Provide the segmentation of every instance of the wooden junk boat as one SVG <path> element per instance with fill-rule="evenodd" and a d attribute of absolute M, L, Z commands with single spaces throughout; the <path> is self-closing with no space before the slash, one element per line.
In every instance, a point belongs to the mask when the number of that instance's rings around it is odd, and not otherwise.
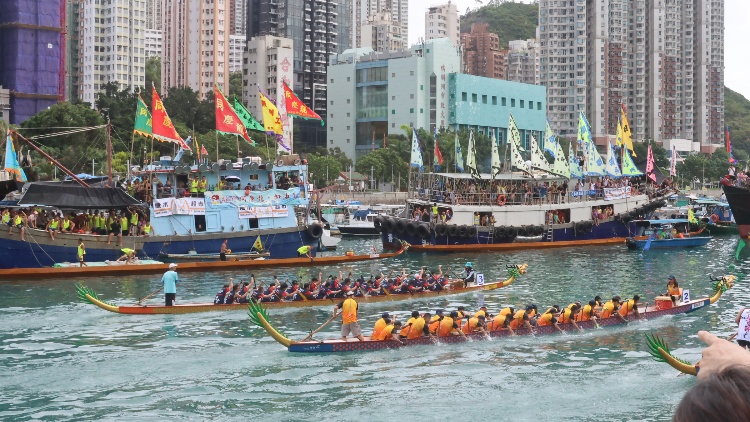
<path fill-rule="evenodd" d="M 362 351 L 391 349 L 408 346 L 423 345 L 433 345 L 438 343 L 462 343 L 468 341 L 486 340 L 488 338 L 482 333 L 474 333 L 463 336 L 456 335 L 439 337 L 435 342 L 427 336 L 414 339 L 402 339 L 402 345 L 393 340 L 376 341 L 367 336 L 364 341 L 359 341 L 355 338 L 350 338 L 344 342 L 341 338 L 319 341 L 314 340 L 300 341 L 293 341 L 282 334 L 270 324 L 266 310 L 261 305 L 252 304 L 248 311 L 251 321 L 255 324 L 265 329 L 267 333 L 291 352 L 320 353 Z M 719 278 L 711 278 L 713 288 L 715 292 L 713 296 L 692 300 L 688 300 L 674 305 L 669 297 L 663 296 L 656 297 L 654 305 L 639 304 L 639 311 L 642 319 L 652 319 L 664 316 L 693 312 L 716 302 L 726 290 L 732 287 L 736 278 L 732 275 L 726 275 Z M 600 326 L 612 326 L 625 324 L 618 318 L 613 317 L 598 321 Z M 535 334 L 540 335 L 553 334 L 557 332 L 554 326 L 541 326 L 536 328 Z M 506 330 L 488 332 L 490 337 L 495 338 L 510 336 L 510 332 Z M 591 329 L 596 327 L 595 322 L 591 321 L 576 322 L 581 329 Z M 557 324 L 563 331 L 570 332 L 575 331 L 573 324 Z M 526 328 L 520 328 L 514 331 L 519 335 L 526 335 L 533 334 Z M 624 318 L 629 322 L 637 319 L 633 314 Z"/>
<path fill-rule="evenodd" d="M 219 305 L 208 303 L 178 304 L 173 306 L 155 305 L 117 305 L 101 300 L 93 290 L 79 284 L 76 287 L 80 300 L 88 302 L 108 311 L 123 314 L 177 314 L 220 311 L 243 310 L 247 309 L 248 303 L 239 303 Z M 355 299 L 360 303 L 369 303 L 386 302 L 462 294 L 477 291 L 488 291 L 510 286 L 518 276 L 526 273 L 527 264 L 520 265 L 509 265 L 507 280 L 466 287 L 462 287 L 463 281 L 452 281 L 450 289 L 420 293 L 388 293 L 384 295 L 368 296 L 359 296 Z M 264 308 L 289 308 L 323 306 L 330 306 L 340 302 L 343 298 L 308 299 L 303 297 L 302 300 L 271 302 L 263 302 Z"/>

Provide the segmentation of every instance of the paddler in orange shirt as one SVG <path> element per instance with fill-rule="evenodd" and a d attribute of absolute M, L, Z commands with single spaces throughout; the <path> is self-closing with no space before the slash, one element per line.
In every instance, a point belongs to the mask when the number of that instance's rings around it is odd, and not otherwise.
<path fill-rule="evenodd" d="M 348 291 L 346 299 L 334 308 L 334 318 L 338 315 L 339 308 L 341 310 L 342 320 L 342 326 L 341 330 L 342 340 L 346 342 L 347 341 L 347 337 L 350 333 L 358 338 L 359 341 L 364 341 L 364 338 L 361 333 L 361 329 L 358 323 L 357 319 L 358 303 L 353 299 L 354 291 Z"/>
<path fill-rule="evenodd" d="M 640 299 L 639 295 L 634 295 L 633 299 L 624 301 L 617 312 L 622 316 L 625 317 L 629 315 L 634 315 L 639 318 L 638 303 Z"/>
<path fill-rule="evenodd" d="M 532 305 L 528 305 L 525 310 L 520 310 L 514 313 L 512 319 L 510 326 L 514 331 L 524 326 L 529 329 L 530 333 L 536 333 L 530 323 L 530 318 L 529 313 L 534 310 Z"/>
<path fill-rule="evenodd" d="M 596 323 L 597 317 L 595 312 L 596 304 L 596 300 L 592 300 L 585 306 L 584 306 L 580 313 L 578 313 L 576 317 L 576 321 L 583 322 L 591 320 Z"/>
<path fill-rule="evenodd" d="M 553 326 L 560 332 L 564 332 L 558 325 L 559 305 L 555 305 L 549 309 L 537 319 L 537 326 Z"/>
<path fill-rule="evenodd" d="M 500 331 L 504 329 L 508 329 L 513 336 L 515 333 L 509 325 L 511 321 L 512 317 L 512 308 L 505 308 L 511 310 L 511 314 L 499 314 L 493 318 L 494 319 L 487 324 L 487 331 Z"/>
<path fill-rule="evenodd" d="M 605 303 L 602 309 L 601 315 L 601 319 L 606 319 L 615 316 L 623 322 L 627 322 L 622 315 L 617 312 L 620 306 L 620 300 L 621 300 L 619 296 L 614 296 L 611 300 Z"/>
<path fill-rule="evenodd" d="M 465 337 L 464 333 L 460 329 L 460 328 L 455 321 L 458 317 L 458 311 L 452 311 L 449 316 L 443 318 L 438 328 L 438 337 L 445 337 L 453 335 L 458 334 Z"/>
<path fill-rule="evenodd" d="M 390 323 L 382 330 L 380 332 L 378 336 L 371 339 L 381 341 L 386 341 L 393 340 L 403 345 L 403 343 L 400 339 L 399 331 L 402 325 L 400 321 L 397 321 Z"/>
<path fill-rule="evenodd" d="M 583 330 L 577 325 L 576 320 L 577 316 L 581 310 L 581 306 L 579 301 L 578 303 L 572 304 L 573 306 L 563 310 L 558 320 L 561 323 L 566 324 L 570 323 L 579 331 Z"/>
<path fill-rule="evenodd" d="M 434 338 L 432 334 L 429 329 L 427 321 L 431 319 L 431 313 L 425 313 L 420 317 L 416 318 L 409 330 L 407 336 L 406 334 L 407 339 L 413 339 L 418 338 L 424 336 L 429 336 L 430 338 Z"/>
<path fill-rule="evenodd" d="M 376 339 L 384 328 L 391 323 L 390 316 L 388 312 L 384 312 L 381 316 L 381 318 L 377 320 L 374 326 L 371 336 L 372 339 Z"/>

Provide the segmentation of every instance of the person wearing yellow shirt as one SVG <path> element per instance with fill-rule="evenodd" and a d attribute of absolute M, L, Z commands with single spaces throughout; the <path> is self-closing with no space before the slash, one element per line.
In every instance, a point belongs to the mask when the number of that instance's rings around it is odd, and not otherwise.
<path fill-rule="evenodd" d="M 419 312 L 414 310 L 411 314 L 411 316 L 407 321 L 402 327 L 401 331 L 399 334 L 403 337 L 407 337 L 409 332 L 416 321 L 416 320 L 420 318 Z"/>
<path fill-rule="evenodd" d="M 79 244 L 78 245 L 77 257 L 79 262 L 79 266 L 81 267 L 88 266 L 85 262 L 85 253 L 86 255 L 85 245 L 81 237 L 78 240 Z"/>
<path fill-rule="evenodd" d="M 404 344 L 400 339 L 399 331 L 402 325 L 400 321 L 397 321 L 390 323 L 379 333 L 378 337 L 373 337 L 372 340 L 384 341 L 388 341 L 393 340 L 397 342 L 402 345 Z"/>
<path fill-rule="evenodd" d="M 429 336 L 430 338 L 434 338 L 428 326 L 428 322 L 431 318 L 431 313 L 424 313 L 421 317 L 417 317 L 410 327 L 408 332 L 406 336 L 408 340 L 409 339 L 415 339 L 424 336 Z"/>
<path fill-rule="evenodd" d="M 596 300 L 591 300 L 582 309 L 576 316 L 576 321 L 579 322 L 594 321 L 596 324 L 597 316 L 595 311 L 596 305 Z"/>
<path fill-rule="evenodd" d="M 49 221 L 47 225 L 46 229 L 50 235 L 51 239 L 55 241 L 55 235 L 60 228 L 61 221 L 60 220 L 59 215 L 55 215 L 52 220 Z"/>
<path fill-rule="evenodd" d="M 130 212 L 131 212 L 129 224 L 130 228 L 130 235 L 133 236 L 138 236 L 139 223 L 139 215 L 136 211 L 131 209 Z"/>
<path fill-rule="evenodd" d="M 341 336 L 343 341 L 348 341 L 347 337 L 350 333 L 358 338 L 359 341 L 364 341 L 364 337 L 361 333 L 361 329 L 358 323 L 357 318 L 358 304 L 353 298 L 354 292 L 350 290 L 347 294 L 347 299 L 337 305 L 334 309 L 334 318 L 340 313 L 337 311 L 341 310 L 342 320 Z"/>
<path fill-rule="evenodd" d="M 675 303 L 681 301 L 682 291 L 674 275 L 670 275 L 668 279 L 668 290 L 667 295 L 671 297 L 672 302 Z"/>
<path fill-rule="evenodd" d="M 526 327 L 531 333 L 535 333 L 533 328 L 530 323 L 531 316 L 530 318 L 529 314 L 534 310 L 532 305 L 528 305 L 525 309 L 519 310 L 514 313 L 512 319 L 510 326 L 514 331 L 522 327 Z"/>
<path fill-rule="evenodd" d="M 564 331 L 559 327 L 558 322 L 557 312 L 556 312 L 554 307 L 549 310 L 543 314 L 539 316 L 537 320 L 537 324 L 539 327 L 548 326 L 553 326 L 560 332 Z"/>
<path fill-rule="evenodd" d="M 124 212 L 120 218 L 121 231 L 123 235 L 127 235 L 129 231 L 129 228 L 128 219 L 124 214 Z"/>
<path fill-rule="evenodd" d="M 509 314 L 499 314 L 494 317 L 492 321 L 488 323 L 487 328 L 488 331 L 500 331 L 506 329 L 510 331 L 513 336 L 515 333 L 509 324 L 510 324 L 512 314 L 508 315 Z"/>
<path fill-rule="evenodd" d="M 197 177 L 193 178 L 189 181 L 189 188 L 190 196 L 192 197 L 196 197 L 198 196 L 199 182 Z"/>
<path fill-rule="evenodd" d="M 463 326 L 462 330 L 464 334 L 470 334 L 475 332 L 479 332 L 483 333 L 487 336 L 487 332 L 485 329 L 485 325 L 486 319 L 484 315 L 475 316 L 468 319 L 467 323 Z"/>
<path fill-rule="evenodd" d="M 142 227 L 142 232 L 141 234 L 145 237 L 149 237 L 153 232 L 155 235 L 155 231 L 153 228 L 150 224 L 150 220 L 145 220 L 145 221 Z"/>
<path fill-rule="evenodd" d="M 580 313 L 581 307 L 579 303 L 575 303 L 572 307 L 567 308 L 562 311 L 559 317 L 558 322 L 565 324 L 571 323 L 578 331 L 582 331 L 580 327 L 577 325 L 576 320 L 577 315 Z"/>
<path fill-rule="evenodd" d="M 601 319 L 606 319 L 615 316 L 623 322 L 627 322 L 622 315 L 617 312 L 620 306 L 620 296 L 614 296 L 611 300 L 605 303 L 603 307 L 600 315 Z"/>
<path fill-rule="evenodd" d="M 452 311 L 449 316 L 443 318 L 438 328 L 438 337 L 444 337 L 452 335 L 458 334 L 465 337 L 465 335 L 455 321 L 459 316 L 457 311 Z"/>
<path fill-rule="evenodd" d="M 629 315 L 633 315 L 637 318 L 640 317 L 638 309 L 638 303 L 640 299 L 639 295 L 634 295 L 632 299 L 624 301 L 619 308 L 618 312 L 621 316 L 625 317 Z"/>
<path fill-rule="evenodd" d="M 13 235 L 12 234 L 12 229 L 15 227 L 19 229 L 21 237 L 21 241 L 25 241 L 25 226 L 24 222 L 26 215 L 23 211 L 19 210 L 15 212 L 11 219 L 11 224 L 9 228 L 9 234 Z"/>
<path fill-rule="evenodd" d="M 208 182 L 207 181 L 206 176 L 203 176 L 201 180 L 199 181 L 198 186 L 198 193 L 202 195 L 203 193 L 204 195 L 207 190 L 208 186 Z"/>
<path fill-rule="evenodd" d="M 132 264 L 135 258 L 136 250 L 129 248 L 122 248 L 121 251 L 123 252 L 123 256 L 118 259 L 117 261 L 126 261 L 126 264 Z"/>
<path fill-rule="evenodd" d="M 379 337 L 380 333 L 385 327 L 391 323 L 390 315 L 387 311 L 381 315 L 381 318 L 377 320 L 374 326 L 373 331 L 370 337 L 374 339 Z"/>

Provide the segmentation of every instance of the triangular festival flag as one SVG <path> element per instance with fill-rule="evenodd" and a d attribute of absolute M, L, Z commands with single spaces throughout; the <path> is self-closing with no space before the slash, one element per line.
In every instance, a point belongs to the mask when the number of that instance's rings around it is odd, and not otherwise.
<path fill-rule="evenodd" d="M 239 135 L 249 143 L 254 146 L 256 144 L 249 136 L 245 127 L 233 109 L 229 104 L 222 92 L 219 90 L 218 86 L 214 86 L 215 102 L 216 124 L 216 131 L 228 134 L 235 134 Z"/>
<path fill-rule="evenodd" d="M 286 104 L 286 109 L 287 115 L 309 120 L 317 120 L 321 121 L 321 125 L 324 125 L 322 118 L 314 111 L 299 99 L 285 82 L 283 82 L 284 95 Z"/>
<path fill-rule="evenodd" d="M 145 103 L 139 93 L 137 101 L 137 108 L 134 129 L 134 133 L 146 137 L 153 137 L 152 122 L 152 117 Z"/>
<path fill-rule="evenodd" d="M 170 118 L 169 117 L 161 99 L 158 94 L 155 88 L 152 85 L 152 130 L 154 138 L 164 142 L 170 142 L 178 144 L 183 150 L 190 150 L 190 148 L 176 131 Z"/>

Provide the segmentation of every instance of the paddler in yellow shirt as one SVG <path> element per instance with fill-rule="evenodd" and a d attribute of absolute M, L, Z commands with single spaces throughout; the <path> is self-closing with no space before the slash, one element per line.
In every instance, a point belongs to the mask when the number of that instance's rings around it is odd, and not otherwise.
<path fill-rule="evenodd" d="M 359 341 L 364 341 L 364 337 L 361 333 L 361 329 L 358 323 L 357 319 L 358 303 L 353 299 L 354 291 L 350 290 L 347 294 L 347 299 L 337 305 L 334 309 L 334 319 L 339 313 L 341 309 L 342 321 L 341 335 L 343 341 L 347 342 L 347 337 L 350 333 L 355 336 L 356 336 Z"/>

